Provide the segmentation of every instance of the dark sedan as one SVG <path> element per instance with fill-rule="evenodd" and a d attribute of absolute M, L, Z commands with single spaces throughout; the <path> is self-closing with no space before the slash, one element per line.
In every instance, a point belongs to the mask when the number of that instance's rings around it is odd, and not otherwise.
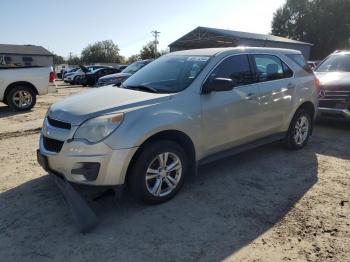
<path fill-rule="evenodd" d="M 153 61 L 153 59 L 146 59 L 148 60 L 143 60 L 137 61 L 131 64 L 127 67 L 120 73 L 109 75 L 99 78 L 99 79 L 96 85 L 97 87 L 109 85 L 119 85 L 128 78 L 146 65 Z"/>
<path fill-rule="evenodd" d="M 319 116 L 329 118 L 346 119 L 350 120 L 350 51 L 337 51 L 326 58 L 317 68 L 315 72 L 321 84 L 319 102 Z"/>
<path fill-rule="evenodd" d="M 97 83 L 98 79 L 104 76 L 112 74 L 118 73 L 121 71 L 117 68 L 99 68 L 101 69 L 97 69 L 91 72 L 86 73 L 82 78 L 82 83 L 85 87 L 86 85 L 90 86 L 94 86 Z"/>

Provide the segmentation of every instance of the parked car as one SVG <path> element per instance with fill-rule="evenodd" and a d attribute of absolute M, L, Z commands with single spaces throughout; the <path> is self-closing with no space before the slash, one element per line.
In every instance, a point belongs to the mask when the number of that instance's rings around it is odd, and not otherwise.
<path fill-rule="evenodd" d="M 100 89 L 93 89 L 67 98 L 51 106 L 45 118 L 41 134 L 37 160 L 46 170 L 64 184 L 69 182 L 97 186 L 111 186 L 115 187 L 127 184 L 132 194 L 137 200 L 147 203 L 161 203 L 175 196 L 183 185 L 185 177 L 196 170 L 198 165 L 274 141 L 282 140 L 291 149 L 301 149 L 306 145 L 313 129 L 313 121 L 317 112 L 318 96 L 317 82 L 313 73 L 301 66 L 296 61 L 303 58 L 301 52 L 292 50 L 267 48 L 218 48 L 181 51 L 162 56 L 140 70 L 125 81 L 120 89 L 111 86 Z"/>
<path fill-rule="evenodd" d="M 61 73 L 61 78 L 64 79 L 64 77 L 68 74 L 73 73 L 80 69 L 81 68 L 77 67 L 75 68 L 69 68 L 65 70 Z"/>
<path fill-rule="evenodd" d="M 119 85 L 129 77 L 133 74 L 135 73 L 143 67 L 153 61 L 153 59 L 146 59 L 148 60 L 143 60 L 137 61 L 131 64 L 122 71 L 122 72 L 105 76 L 98 79 L 98 81 L 96 85 L 97 87 L 109 85 Z"/>
<path fill-rule="evenodd" d="M 56 91 L 55 80 L 55 75 L 52 67 L 0 67 L 0 101 L 8 105 L 13 111 L 27 111 L 34 107 L 36 103 L 36 96 L 54 92 Z"/>
<path fill-rule="evenodd" d="M 350 120 L 350 51 L 337 51 L 326 58 L 316 69 L 315 73 L 319 80 L 321 85 L 320 89 L 319 108 L 319 117 L 343 119 Z"/>
<path fill-rule="evenodd" d="M 88 66 L 86 67 L 81 65 L 80 67 L 79 65 L 79 69 L 73 72 L 65 74 L 64 78 L 64 82 L 69 83 L 72 85 L 79 84 L 81 84 L 83 77 L 86 73 L 91 72 L 97 69 L 102 68 L 111 68 L 108 66 Z"/>
<path fill-rule="evenodd" d="M 108 75 L 115 74 L 120 72 L 120 70 L 116 68 L 100 68 L 93 71 L 89 72 L 82 76 L 81 80 L 80 80 L 82 85 L 87 86 L 85 85 L 91 86 L 95 86 L 95 85 L 99 78 Z"/>
<path fill-rule="evenodd" d="M 127 65 L 119 65 L 115 68 L 117 68 L 121 71 L 122 71 L 127 67 L 129 66 Z"/>

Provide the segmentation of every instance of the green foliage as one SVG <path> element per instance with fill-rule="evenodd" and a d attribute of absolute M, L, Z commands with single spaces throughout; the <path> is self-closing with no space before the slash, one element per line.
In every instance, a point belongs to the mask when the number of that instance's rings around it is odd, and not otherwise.
<path fill-rule="evenodd" d="M 115 44 L 114 44 L 112 40 L 104 40 L 106 41 L 97 42 L 84 48 L 81 54 L 81 62 L 86 63 L 122 63 L 124 58 L 119 54 L 119 47 Z"/>
<path fill-rule="evenodd" d="M 285 37 L 314 44 L 311 55 L 313 59 L 321 59 L 337 49 L 345 49 L 350 47 L 350 0 L 287 0 L 285 4 L 274 13 L 271 33 L 274 35 Z"/>
<path fill-rule="evenodd" d="M 165 55 L 169 53 L 169 50 L 167 49 L 163 50 L 161 50 L 160 53 L 161 57 L 163 55 Z"/>
<path fill-rule="evenodd" d="M 155 48 L 154 43 L 152 40 L 145 45 L 143 47 L 140 51 L 140 58 L 143 59 L 150 59 L 155 58 Z M 158 51 L 156 57 L 162 56 L 161 55 Z"/>
<path fill-rule="evenodd" d="M 77 65 L 81 64 L 81 59 L 77 56 L 73 56 L 71 57 L 67 60 L 67 63 L 70 65 Z"/>
<path fill-rule="evenodd" d="M 54 56 L 53 61 L 54 65 L 64 64 L 66 62 L 64 58 L 61 56 L 54 54 Z"/>
<path fill-rule="evenodd" d="M 139 54 L 134 54 L 136 55 L 132 55 L 128 58 L 127 63 L 128 64 L 130 64 L 136 61 L 141 59 Z"/>

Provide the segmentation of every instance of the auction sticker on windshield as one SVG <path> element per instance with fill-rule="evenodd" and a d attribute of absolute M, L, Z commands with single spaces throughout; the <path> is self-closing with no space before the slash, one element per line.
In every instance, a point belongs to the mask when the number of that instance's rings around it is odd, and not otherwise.
<path fill-rule="evenodd" d="M 209 60 L 209 57 L 203 56 L 192 56 L 190 57 L 189 58 L 188 56 L 187 61 L 199 61 L 204 62 Z"/>

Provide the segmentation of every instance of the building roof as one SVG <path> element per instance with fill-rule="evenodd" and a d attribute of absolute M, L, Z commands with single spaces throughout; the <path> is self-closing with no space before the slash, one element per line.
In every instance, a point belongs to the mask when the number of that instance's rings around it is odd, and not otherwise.
<path fill-rule="evenodd" d="M 38 55 L 49 56 L 53 56 L 53 54 L 43 47 L 42 46 L 28 45 L 18 45 L 4 44 L 0 44 L 0 54 L 8 54 L 27 55 Z"/>
<path fill-rule="evenodd" d="M 244 32 L 229 30 L 221 29 L 206 27 L 198 27 L 192 31 L 179 39 L 170 44 L 169 46 L 175 45 L 178 41 L 180 41 L 186 36 L 197 31 L 205 31 L 216 34 L 221 35 L 226 37 L 230 37 L 234 39 L 245 39 L 260 40 L 264 41 L 281 42 L 287 43 L 304 45 L 308 45 L 312 46 L 312 44 L 304 42 L 294 40 L 287 38 L 272 35 L 264 34 L 260 34 Z"/>
<path fill-rule="evenodd" d="M 167 55 L 171 56 L 172 55 L 179 55 L 200 56 L 214 56 L 220 53 L 226 52 L 233 53 L 249 53 L 260 52 L 276 54 L 276 53 L 289 54 L 300 54 L 300 51 L 296 50 L 279 48 L 259 47 L 223 47 L 219 48 L 204 48 L 198 49 L 184 50 L 173 52 Z"/>

